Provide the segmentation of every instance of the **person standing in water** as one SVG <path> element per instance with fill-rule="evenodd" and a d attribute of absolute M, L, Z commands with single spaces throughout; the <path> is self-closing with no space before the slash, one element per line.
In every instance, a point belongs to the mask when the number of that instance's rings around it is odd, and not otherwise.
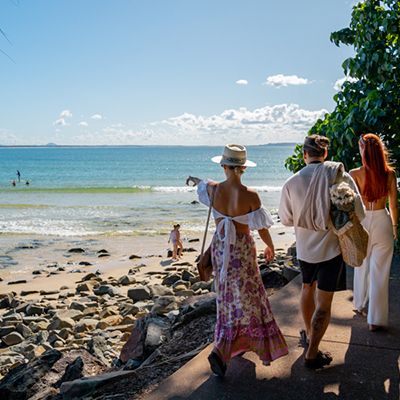
<path fill-rule="evenodd" d="M 19 183 L 20 181 L 21 175 L 19 170 L 15 171 L 17 172 L 17 177 Z"/>

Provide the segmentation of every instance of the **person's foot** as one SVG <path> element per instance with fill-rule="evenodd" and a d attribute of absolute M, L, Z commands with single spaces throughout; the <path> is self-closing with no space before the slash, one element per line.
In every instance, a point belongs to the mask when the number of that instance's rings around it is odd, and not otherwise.
<path fill-rule="evenodd" d="M 369 330 L 370 332 L 385 331 L 386 329 L 386 327 L 378 325 L 370 324 L 369 325 Z"/>
<path fill-rule="evenodd" d="M 311 369 L 315 370 L 323 368 L 325 366 L 329 365 L 332 361 L 333 359 L 330 353 L 318 351 L 317 356 L 314 358 L 310 359 L 306 358 L 304 359 L 304 363 L 305 367 Z"/>
<path fill-rule="evenodd" d="M 208 357 L 208 360 L 210 364 L 210 367 L 213 373 L 217 376 L 221 377 L 221 378 L 225 376 L 226 371 L 227 367 L 225 362 L 223 362 L 223 361 L 215 351 L 212 351 Z"/>
<path fill-rule="evenodd" d="M 304 348 L 306 350 L 308 349 L 309 343 L 309 339 L 308 339 L 306 331 L 303 329 L 299 331 L 300 336 L 299 341 L 299 346 Z"/>

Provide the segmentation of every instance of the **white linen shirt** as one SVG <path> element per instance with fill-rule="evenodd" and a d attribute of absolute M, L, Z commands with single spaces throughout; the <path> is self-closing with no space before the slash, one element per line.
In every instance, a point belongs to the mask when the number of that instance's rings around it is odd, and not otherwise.
<path fill-rule="evenodd" d="M 297 259 L 310 263 L 317 263 L 330 260 L 337 256 L 341 253 L 337 236 L 331 229 L 314 231 L 297 226 L 299 215 L 303 207 L 304 201 L 313 172 L 318 164 L 308 164 L 308 165 L 288 179 L 285 183 L 282 190 L 279 209 L 278 213 L 282 224 L 286 226 L 294 226 L 296 238 Z M 363 219 L 364 210 L 359 193 L 358 188 L 351 177 L 348 173 L 344 173 L 344 178 L 357 194 L 356 205 L 356 214 L 361 213 L 361 219 Z"/>

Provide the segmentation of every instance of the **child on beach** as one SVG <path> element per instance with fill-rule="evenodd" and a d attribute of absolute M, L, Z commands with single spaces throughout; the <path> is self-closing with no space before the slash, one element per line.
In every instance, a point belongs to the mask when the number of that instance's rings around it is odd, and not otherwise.
<path fill-rule="evenodd" d="M 169 238 L 168 243 L 172 242 L 173 248 L 172 260 L 176 261 L 177 260 L 182 256 L 183 249 L 183 245 L 181 240 L 180 237 L 180 233 L 179 228 L 180 230 L 180 224 L 176 224 L 173 226 L 173 230 L 171 230 Z"/>

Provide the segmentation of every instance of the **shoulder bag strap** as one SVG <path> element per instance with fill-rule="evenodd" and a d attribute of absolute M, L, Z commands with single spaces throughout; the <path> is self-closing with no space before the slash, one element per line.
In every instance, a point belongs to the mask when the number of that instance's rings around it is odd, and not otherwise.
<path fill-rule="evenodd" d="M 213 204 L 214 196 L 216 188 L 216 186 L 213 186 L 210 200 L 210 204 L 209 206 L 207 219 L 204 233 L 203 240 L 202 244 L 200 257 L 203 255 L 205 246 L 208 228 Z"/>

